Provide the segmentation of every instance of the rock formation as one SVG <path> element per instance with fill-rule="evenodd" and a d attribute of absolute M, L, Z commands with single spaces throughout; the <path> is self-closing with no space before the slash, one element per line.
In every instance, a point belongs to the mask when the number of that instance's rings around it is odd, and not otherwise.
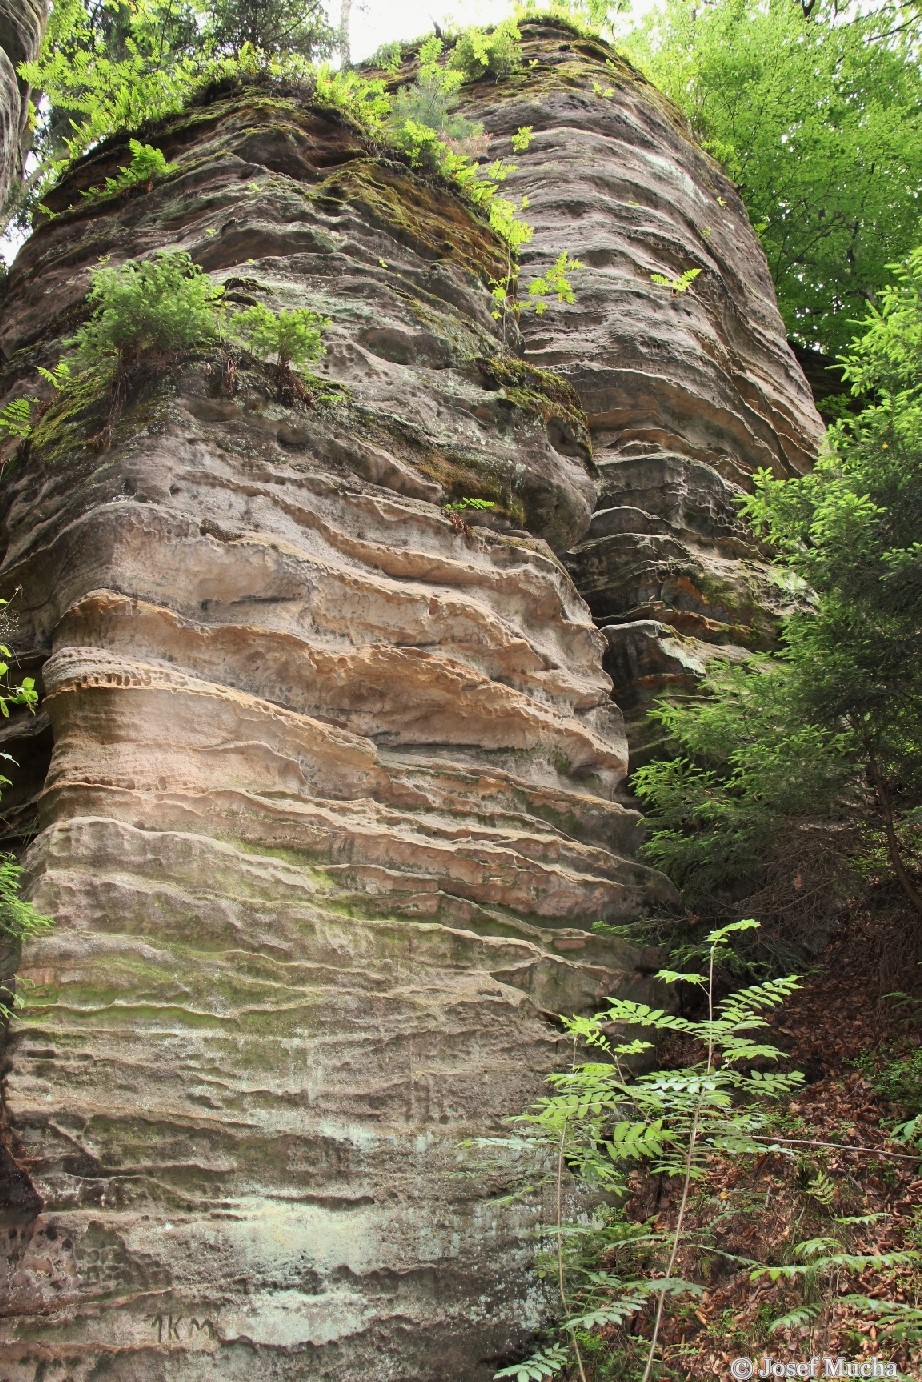
<path fill-rule="evenodd" d="M 28 109 L 28 90 L 16 71 L 21 62 L 33 60 L 37 55 L 47 12 L 46 0 L 0 0 L 0 212 L 6 205 L 12 184 L 20 169 L 22 144 L 26 129 Z"/>
<path fill-rule="evenodd" d="M 56 215 L 21 251 L 2 302 L 0 400 L 24 391 L 80 318 L 92 264 L 184 248 L 239 302 L 314 307 L 329 315 L 328 356 L 307 400 L 281 396 L 272 369 L 215 355 L 148 381 L 118 414 L 91 383 L 51 405 L 2 478 L 3 589 L 16 595 L 17 642 L 43 678 L 42 714 L 7 729 L 22 771 L 7 807 L 11 836 L 36 835 L 25 860 L 35 902 L 58 919 L 54 934 L 29 948 L 20 972 L 36 987 L 8 1051 L 5 1377 L 160 1379 L 484 1380 L 522 1344 L 541 1313 L 527 1230 L 541 1209 L 502 1201 L 517 1168 L 459 1146 L 523 1108 L 561 1057 L 552 1015 L 589 1007 L 613 990 L 651 996 L 655 955 L 590 931 L 671 902 L 669 884 L 634 859 L 640 820 L 623 801 L 628 745 L 602 661 L 606 645 L 559 557 L 573 547 L 573 569 L 602 621 L 735 637 L 742 599 L 690 591 L 697 567 L 739 592 L 748 551 L 728 518 L 727 491 L 757 463 L 805 465 L 816 426 L 801 380 L 786 352 L 759 251 L 735 199 L 707 242 L 711 285 L 678 301 L 649 286 L 648 269 L 683 269 L 692 205 L 724 187 L 652 92 L 624 68 L 611 96 L 592 91 L 610 55 L 558 28 L 532 26 L 526 35 L 541 96 L 531 107 L 523 79 L 484 88 L 479 107 L 500 144 L 519 123 L 539 131 L 520 168 L 539 230 L 528 266 L 564 244 L 591 266 L 573 311 L 530 323 L 524 363 L 504 355 L 488 284 L 506 271 L 503 248 L 450 190 L 380 156 L 331 111 L 261 88 L 220 90 L 155 133 L 176 172 L 150 190 L 88 204 L 78 196 L 127 161 L 124 142 L 95 150 L 53 195 Z M 479 523 L 445 505 L 468 497 L 493 503 Z M 591 457 L 586 416 L 597 438 L 603 489 Z M 653 249 L 631 261 L 646 224 Z"/>
<path fill-rule="evenodd" d="M 602 486 L 591 524 L 567 561 L 608 643 L 607 665 L 634 744 L 644 741 L 643 715 L 655 695 L 693 686 L 714 654 L 736 657 L 773 644 L 778 599 L 761 556 L 740 523 L 735 498 L 761 466 L 782 475 L 802 473 L 814 458 L 822 429 L 808 386 L 786 342 L 767 265 L 737 191 L 712 158 L 690 143 L 683 118 L 673 105 L 609 48 L 551 25 L 529 24 L 524 28 L 524 72 L 497 85 L 484 78 L 467 103 L 491 135 L 490 156 L 512 158 L 518 169 L 506 185 L 514 196 L 526 195 L 535 240 L 522 251 L 523 279 L 538 275 L 564 250 L 581 260 L 575 305 L 521 318 L 529 362 L 558 370 L 575 388 L 585 409 Z M 653 283 L 651 274 L 674 280 L 693 267 L 701 271 L 686 292 Z M 526 152 L 512 154 L 511 135 L 525 125 L 535 132 Z"/>

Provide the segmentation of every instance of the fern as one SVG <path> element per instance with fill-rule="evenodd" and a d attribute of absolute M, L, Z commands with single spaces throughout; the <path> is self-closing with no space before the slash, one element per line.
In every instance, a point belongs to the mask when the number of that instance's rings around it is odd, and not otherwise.
<path fill-rule="evenodd" d="M 671 278 L 658 273 L 651 273 L 650 278 L 651 282 L 659 286 L 669 287 L 674 295 L 685 293 L 702 271 L 701 267 L 689 268 L 676 278 Z"/>
<path fill-rule="evenodd" d="M 895 1251 L 890 1253 L 858 1254 L 847 1251 L 841 1240 L 828 1234 L 796 1243 L 790 1251 L 795 1262 L 755 1267 L 750 1274 L 751 1281 L 766 1279 L 772 1282 L 784 1281 L 798 1285 L 805 1299 L 795 1308 L 772 1322 L 770 1328 L 774 1333 L 792 1326 L 810 1325 L 834 1303 L 838 1306 L 850 1305 L 869 1315 L 877 1316 L 890 1332 L 903 1331 L 902 1338 L 922 1337 L 922 1311 L 898 1302 L 878 1300 L 857 1294 L 843 1295 L 833 1294 L 835 1278 L 842 1272 L 860 1274 L 869 1271 L 886 1271 L 917 1264 L 922 1256 L 916 1251 Z M 838 1222 L 849 1223 L 853 1220 L 842 1219 Z"/>
<path fill-rule="evenodd" d="M 71 382 L 71 371 L 68 362 L 62 360 L 50 369 L 40 366 L 36 368 L 39 375 L 57 391 L 64 391 Z"/>
<path fill-rule="evenodd" d="M 508 1378 L 518 1382 L 538 1382 L 542 1379 L 557 1377 L 568 1361 L 568 1352 L 563 1346 L 554 1345 L 542 1352 L 534 1354 L 525 1362 L 502 1369 L 494 1374 L 495 1379 Z"/>
<path fill-rule="evenodd" d="M 773 1321 L 770 1326 L 771 1332 L 779 1332 L 783 1330 L 795 1328 L 805 1328 L 815 1321 L 820 1311 L 820 1306 L 816 1304 L 799 1306 Z"/>
<path fill-rule="evenodd" d="M 807 1193 L 825 1207 L 830 1208 L 835 1202 L 836 1195 L 835 1186 L 822 1169 L 819 1169 L 807 1186 Z"/>
<path fill-rule="evenodd" d="M 558 1195 L 564 1161 L 579 1180 L 620 1200 L 629 1192 L 628 1175 L 638 1165 L 678 1179 L 682 1187 L 678 1220 L 670 1239 L 668 1265 L 640 1280 L 624 1280 L 616 1273 L 583 1273 L 573 1309 L 566 1284 L 569 1228 L 560 1219 L 555 1227 L 558 1278 L 565 1317 L 560 1328 L 570 1337 L 580 1367 L 578 1332 L 622 1324 L 652 1298 L 656 1301 L 645 1379 L 650 1377 L 667 1298 L 700 1293 L 699 1285 L 672 1276 L 682 1238 L 690 1185 L 702 1176 L 714 1149 L 736 1156 L 759 1150 L 752 1134 L 764 1126 L 764 1105 L 790 1094 L 802 1082 L 800 1075 L 750 1069 L 750 1060 L 776 1060 L 780 1053 L 769 1042 L 751 1039 L 750 1032 L 766 1028 L 765 1014 L 778 1007 L 797 986 L 796 978 L 772 979 L 743 989 L 714 1005 L 714 969 L 717 957 L 725 954 L 735 933 L 755 928 L 755 922 L 746 919 L 709 932 L 706 973 L 665 969 L 657 976 L 662 983 L 691 983 L 704 990 L 708 1016 L 697 1021 L 633 999 L 614 999 L 596 1016 L 564 1019 L 566 1033 L 592 1058 L 575 1061 L 572 1069 L 548 1077 L 552 1092 L 518 1121 L 530 1128 L 533 1141 L 557 1157 Z M 702 1058 L 687 1067 L 631 1074 L 622 1068 L 621 1059 L 650 1047 L 650 1042 L 622 1033 L 626 1027 L 652 1036 L 676 1032 L 698 1044 Z M 808 1268 L 796 1265 L 776 1268 L 779 1274 L 795 1276 Z M 496 1376 L 519 1376 L 513 1369 Z"/>
<path fill-rule="evenodd" d="M 4 434 L 22 439 L 28 438 L 31 431 L 31 410 L 34 400 L 22 397 L 10 401 L 0 408 L 0 437 Z"/>
<path fill-rule="evenodd" d="M 107 177 L 103 186 L 83 191 L 80 196 L 91 201 L 97 201 L 105 197 L 119 195 L 133 187 L 143 183 L 150 192 L 155 180 L 169 175 L 176 171 L 177 165 L 168 163 L 161 150 L 132 138 L 129 142 L 129 150 L 132 156 L 130 163 L 119 168 L 117 177 Z"/>

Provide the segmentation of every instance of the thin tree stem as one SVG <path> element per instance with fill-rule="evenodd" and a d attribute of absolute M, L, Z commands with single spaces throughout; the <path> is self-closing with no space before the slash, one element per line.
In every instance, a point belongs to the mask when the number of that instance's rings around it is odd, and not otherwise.
<path fill-rule="evenodd" d="M 690 1129 L 682 1192 L 666 1277 L 667 1281 L 672 1277 L 681 1242 L 691 1183 L 694 1156 L 701 1117 L 702 1098 L 700 1093 Z M 708 988 L 708 1006 L 709 1022 L 707 1048 L 707 1075 L 711 1073 L 713 1066 L 714 1045 L 713 1032 L 714 1010 L 714 977 L 716 944 L 713 944 L 710 953 Z M 642 1382 L 649 1382 L 654 1361 L 664 1310 L 666 1293 L 664 1288 L 659 1294 L 650 1346 Z"/>
<path fill-rule="evenodd" d="M 749 1134 L 753 1141 L 767 1143 L 827 1148 L 847 1152 L 899 1159 L 911 1160 L 917 1162 L 922 1161 L 922 1152 L 911 1154 L 894 1152 L 879 1148 L 835 1143 L 811 1139 L 798 1139 L 764 1136 Z"/>
<path fill-rule="evenodd" d="M 569 1305 L 565 1284 L 565 1267 L 563 1251 L 563 1173 L 567 1123 L 565 1119 L 561 1127 L 558 1149 L 557 1172 L 557 1194 L 556 1213 L 558 1280 L 560 1298 L 565 1313 L 569 1313 Z M 574 1335 L 572 1339 L 580 1374 L 581 1382 L 587 1382 L 585 1371 L 578 1343 Z"/>

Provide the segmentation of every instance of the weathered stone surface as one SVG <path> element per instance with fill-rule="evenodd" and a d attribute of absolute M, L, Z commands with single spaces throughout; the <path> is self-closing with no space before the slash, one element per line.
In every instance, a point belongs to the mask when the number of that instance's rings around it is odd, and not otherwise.
<path fill-rule="evenodd" d="M 625 920 L 671 899 L 666 882 L 636 862 L 639 818 L 622 804 L 628 747 L 602 654 L 632 722 L 659 688 L 690 688 L 708 658 L 771 642 L 773 597 L 764 561 L 736 520 L 733 498 L 759 464 L 794 473 L 810 463 L 819 423 L 784 339 L 763 259 L 732 187 L 688 141 L 676 114 L 607 50 L 555 26 L 527 25 L 524 74 L 471 96 L 500 154 L 520 124 L 536 129 L 511 189 L 529 195 L 537 236 L 523 256 L 526 278 L 566 249 L 585 261 L 576 305 L 520 322 L 529 349 L 515 370 L 503 353 L 487 284 L 506 273 L 506 253 L 450 193 L 370 151 L 336 116 L 260 92 L 224 93 L 158 131 L 157 143 L 180 170 L 148 195 L 66 209 L 124 161 L 124 147 L 100 148 L 56 195 L 60 214 L 25 247 L 3 301 L 1 398 L 21 390 L 79 318 L 92 264 L 184 247 L 240 301 L 318 307 L 332 318 L 325 393 L 312 409 L 280 403 L 268 368 L 187 363 L 136 397 L 107 433 L 104 404 L 52 408 L 4 479 L 3 584 L 18 595 L 19 640 L 45 681 L 44 719 L 9 726 L 24 768 L 8 821 L 12 837 L 39 826 L 26 860 L 36 901 L 59 917 L 56 932 L 25 957 L 37 995 L 10 1051 L 5 1149 L 10 1197 L 4 1365 L 12 1379 L 372 1378 L 395 1382 L 485 1379 L 523 1340 L 540 1311 L 526 1230 L 540 1210 L 501 1202 L 513 1172 L 459 1159 L 459 1143 L 523 1107 L 561 1056 L 549 1014 L 591 1006 L 613 988 L 648 995 L 654 956 L 591 934 L 595 919 Z M 497 507 L 469 528 L 441 506 L 467 496 Z M 651 284 L 652 271 L 677 276 L 694 264 L 704 271 L 684 295 Z M 604 638 L 557 556 L 565 550 Z M 535 366 L 561 370 L 574 392 Z"/>
<path fill-rule="evenodd" d="M 22 62 L 34 59 L 38 52 L 48 7 L 44 0 L 0 0 L 0 212 L 5 207 L 13 181 L 20 169 L 22 140 L 26 130 L 28 103 L 28 88 L 17 75 L 16 69 Z"/>
<path fill-rule="evenodd" d="M 558 369 L 574 385 L 585 407 L 602 481 L 591 527 L 568 559 L 578 587 L 620 653 L 605 665 L 615 677 L 615 697 L 632 722 L 654 694 L 675 684 L 667 666 L 656 674 L 648 656 L 633 664 L 628 651 L 643 646 L 649 620 L 673 626 L 692 659 L 702 664 L 717 648 L 765 648 L 773 644 L 779 602 L 762 557 L 739 521 L 735 500 L 761 466 L 783 475 L 801 472 L 812 463 L 822 428 L 801 370 L 788 347 L 765 259 L 736 190 L 712 159 L 691 144 L 679 112 L 611 50 L 556 24 L 523 25 L 525 70 L 497 85 L 487 79 L 477 84 L 467 103 L 491 134 L 490 156 L 511 157 L 519 167 L 506 185 L 514 196 L 528 195 L 527 217 L 537 231 L 521 256 L 525 283 L 565 251 L 586 265 L 573 279 L 577 302 L 520 321 L 530 362 Z M 680 293 L 651 282 L 651 273 L 675 280 L 692 267 L 701 271 L 688 290 Z M 509 137 L 523 125 L 535 131 L 528 151 L 513 154 Z M 637 636 L 613 630 L 639 622 Z M 704 645 L 690 653 L 689 638 Z"/>
<path fill-rule="evenodd" d="M 241 300 L 319 307 L 330 315 L 329 396 L 313 408 L 281 405 L 270 370 L 242 360 L 235 391 L 218 361 L 183 366 L 132 401 L 104 438 L 105 405 L 53 406 L 4 478 L 4 587 L 17 589 L 18 640 L 42 669 L 45 716 L 15 809 L 22 822 L 54 739 L 27 864 L 36 902 L 59 919 L 53 936 L 28 950 L 24 973 L 38 990 L 8 1054 L 9 1154 L 45 1202 L 38 1217 L 11 1177 L 3 1368 L 14 1382 L 46 1375 L 129 1378 L 486 1379 L 537 1321 L 541 1298 L 530 1272 L 535 1208 L 501 1203 L 514 1168 L 486 1169 L 459 1145 L 524 1107 L 561 1056 L 551 1014 L 593 1006 L 614 988 L 651 995 L 654 955 L 590 933 L 596 919 L 627 919 L 672 897 L 666 881 L 634 860 L 639 818 L 617 801 L 626 770 L 626 743 L 590 614 L 554 553 L 585 532 L 598 489 L 574 418 L 505 398 L 488 365 L 500 349 L 487 286 L 503 252 L 449 192 L 375 159 L 334 117 L 253 91 L 223 98 L 165 126 L 158 142 L 180 171 L 148 195 L 66 211 L 79 190 L 117 167 L 123 149 L 101 150 L 58 195 L 59 215 L 23 249 L 6 296 L 1 336 L 7 393 L 22 387 L 75 321 L 94 261 L 185 247 Z M 490 526 L 463 527 L 440 505 L 463 496 L 492 498 Z"/>

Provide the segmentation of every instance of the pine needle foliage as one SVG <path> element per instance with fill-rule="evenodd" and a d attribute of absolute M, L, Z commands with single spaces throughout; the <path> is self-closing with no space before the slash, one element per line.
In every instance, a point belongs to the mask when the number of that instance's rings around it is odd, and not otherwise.
<path fill-rule="evenodd" d="M 917 653 L 922 616 L 922 392 L 918 363 L 922 346 L 922 249 L 902 263 L 841 365 L 855 395 L 872 401 L 831 428 L 827 447 L 812 474 L 787 481 L 761 471 L 743 509 L 759 534 L 775 546 L 785 586 L 801 605 L 785 622 L 783 655 L 711 672 L 702 701 L 656 708 L 654 716 L 670 733 L 672 756 L 645 766 L 635 777 L 635 788 L 650 810 L 653 831 L 647 853 L 684 888 L 690 906 L 725 909 L 743 898 L 762 920 L 788 917 L 807 932 L 827 900 L 833 913 L 857 875 L 887 871 L 922 926 L 922 662 Z"/>
<path fill-rule="evenodd" d="M 130 260 L 117 267 L 104 264 L 93 271 L 88 301 L 92 311 L 90 317 L 66 343 L 74 347 L 77 366 L 86 370 L 102 364 L 123 370 L 145 358 L 169 360 L 217 339 L 221 331 L 220 307 L 224 290 L 201 271 L 184 251 L 159 251 L 152 259 Z"/>

